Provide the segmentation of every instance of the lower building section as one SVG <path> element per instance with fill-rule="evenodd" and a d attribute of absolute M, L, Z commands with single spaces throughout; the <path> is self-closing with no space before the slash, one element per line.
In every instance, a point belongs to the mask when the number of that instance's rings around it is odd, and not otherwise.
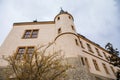
<path fill-rule="evenodd" d="M 4 72 L 5 71 L 5 67 L 1 67 L 0 65 L 0 80 L 6 80 Z"/>
<path fill-rule="evenodd" d="M 77 57 L 69 57 L 65 60 L 63 60 L 63 63 L 66 62 L 72 66 L 72 68 L 67 71 L 68 76 L 64 79 L 62 80 L 115 80 L 117 79 L 112 79 L 105 77 L 95 74 L 94 74 L 89 71 L 89 67 L 85 65 L 83 65 L 82 60 L 81 58 L 83 57 L 79 56 Z M 6 78 L 4 72 L 4 71 L 8 70 L 4 67 L 0 67 L 0 80 L 6 80 Z M 84 64 L 86 64 L 85 62 Z M 13 78 L 12 80 L 14 80 Z"/>
<path fill-rule="evenodd" d="M 83 57 L 79 56 L 75 58 L 69 58 L 67 59 L 69 63 L 70 64 L 74 66 L 75 68 L 69 70 L 68 72 L 68 76 L 66 80 L 67 80 L 117 80 L 113 78 L 113 79 L 112 78 L 104 77 L 100 75 L 94 74 L 89 71 L 89 67 L 85 65 L 83 65 L 82 60 L 81 58 Z M 85 62 L 85 64 L 86 64 L 86 63 Z"/>

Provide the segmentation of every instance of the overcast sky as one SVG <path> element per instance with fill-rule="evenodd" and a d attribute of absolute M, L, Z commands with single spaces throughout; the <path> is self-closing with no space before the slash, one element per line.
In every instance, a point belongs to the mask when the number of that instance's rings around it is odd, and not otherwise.
<path fill-rule="evenodd" d="M 96 43 L 97 43 L 103 47 L 108 43 L 106 42 L 111 42 L 116 49 L 117 47 L 120 52 L 120 5 L 120 0 L 0 0 L 0 45 L 3 43 L 4 39 L 5 39 L 12 28 L 13 23 L 20 22 L 30 22 L 36 19 L 39 21 L 53 21 L 55 16 L 59 13 L 61 7 L 66 11 L 67 11 L 73 15 L 75 21 L 74 22 L 78 33 L 82 34 L 83 35 L 92 41 Z"/>

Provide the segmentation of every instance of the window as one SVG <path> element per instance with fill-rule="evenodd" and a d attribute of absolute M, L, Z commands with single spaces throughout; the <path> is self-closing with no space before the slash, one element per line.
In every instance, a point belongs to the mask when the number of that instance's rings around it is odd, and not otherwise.
<path fill-rule="evenodd" d="M 32 53 L 34 52 L 34 47 L 28 47 L 27 49 L 27 53 L 29 57 L 32 57 Z"/>
<path fill-rule="evenodd" d="M 25 47 L 21 47 L 19 48 L 18 49 L 18 53 L 20 54 L 24 54 L 25 52 Z"/>
<path fill-rule="evenodd" d="M 90 68 L 89 63 L 87 58 L 85 56 L 85 61 L 88 68 Z"/>
<path fill-rule="evenodd" d="M 33 30 L 31 37 L 32 38 L 37 38 L 38 34 L 38 30 Z"/>
<path fill-rule="evenodd" d="M 91 47 L 90 44 L 87 43 L 88 50 L 91 52 L 93 52 Z"/>
<path fill-rule="evenodd" d="M 19 47 L 17 51 L 17 55 L 16 58 L 18 59 L 22 59 L 23 57 L 24 52 L 25 54 L 25 47 Z"/>
<path fill-rule="evenodd" d="M 26 30 L 23 37 L 24 39 L 31 38 L 37 38 L 38 34 L 39 29 L 38 31 L 37 29 L 35 30 Z"/>
<path fill-rule="evenodd" d="M 78 40 L 76 38 L 75 41 L 76 45 L 80 45 L 78 43 Z"/>
<path fill-rule="evenodd" d="M 72 16 L 68 16 L 69 19 L 73 20 L 73 17 Z"/>
<path fill-rule="evenodd" d="M 100 71 L 99 67 L 96 60 L 93 59 L 93 62 L 96 70 L 99 71 Z"/>
<path fill-rule="evenodd" d="M 108 72 L 108 70 L 105 64 L 103 62 L 102 64 L 104 69 L 107 74 L 111 74 Z"/>
<path fill-rule="evenodd" d="M 28 47 L 27 50 L 27 54 L 32 54 L 34 51 L 34 47 Z"/>
<path fill-rule="evenodd" d="M 72 30 L 75 30 L 73 25 L 71 25 Z"/>
<path fill-rule="evenodd" d="M 95 48 L 97 53 L 98 53 L 98 56 L 102 57 L 102 56 L 97 48 Z"/>
<path fill-rule="evenodd" d="M 22 59 L 24 54 L 28 54 L 29 57 L 31 57 L 33 52 L 34 52 L 34 47 L 19 47 L 17 51 L 17 59 L 21 59 L 20 60 Z"/>
<path fill-rule="evenodd" d="M 60 20 L 60 17 L 58 17 L 57 20 Z"/>
<path fill-rule="evenodd" d="M 58 34 L 62 33 L 61 32 L 61 28 L 58 29 Z"/>
<path fill-rule="evenodd" d="M 80 44 L 83 49 L 84 47 L 82 41 L 80 41 Z"/>
<path fill-rule="evenodd" d="M 106 54 L 106 53 L 103 52 L 105 58 L 108 60 L 108 58 Z"/>
<path fill-rule="evenodd" d="M 69 16 L 69 19 L 71 19 L 71 16 Z"/>
<path fill-rule="evenodd" d="M 114 69 L 111 65 L 110 67 L 114 74 L 116 74 Z"/>
<path fill-rule="evenodd" d="M 32 30 L 26 30 L 23 38 L 30 38 Z"/>
<path fill-rule="evenodd" d="M 84 66 L 85 64 L 83 57 L 81 57 L 81 61 Z"/>

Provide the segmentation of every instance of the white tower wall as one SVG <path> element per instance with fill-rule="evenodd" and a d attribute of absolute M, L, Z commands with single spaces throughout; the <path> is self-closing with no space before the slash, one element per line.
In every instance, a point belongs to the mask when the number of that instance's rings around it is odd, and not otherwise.
<path fill-rule="evenodd" d="M 64 12 L 62 13 L 57 15 L 55 18 L 56 33 L 55 43 L 56 43 L 57 48 L 62 50 L 66 57 L 75 57 L 79 55 L 80 55 L 81 51 L 80 48 L 79 44 L 80 46 L 79 39 L 75 30 L 73 19 L 73 17 L 68 13 Z M 61 29 L 60 33 L 59 30 L 59 29 Z M 72 27 L 73 25 L 73 29 Z"/>

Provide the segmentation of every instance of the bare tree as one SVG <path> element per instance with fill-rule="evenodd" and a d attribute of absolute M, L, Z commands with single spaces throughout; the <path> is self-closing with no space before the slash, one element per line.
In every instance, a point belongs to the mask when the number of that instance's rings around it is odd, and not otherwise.
<path fill-rule="evenodd" d="M 28 53 L 21 55 L 23 56 L 20 56 L 17 54 L 16 53 L 12 55 L 5 59 L 7 60 L 9 65 L 8 66 L 11 70 L 8 75 L 8 79 L 13 78 L 15 79 L 13 80 L 64 80 L 64 77 L 67 75 L 66 72 L 71 66 L 69 65 L 65 62 L 62 61 L 65 60 L 63 55 L 61 55 L 61 51 L 54 52 L 52 53 L 46 54 L 46 52 L 47 48 L 51 45 L 49 45 L 43 49 L 40 49 L 43 47 L 40 47 L 34 50 L 32 54 L 33 55 L 27 54 Z"/>

